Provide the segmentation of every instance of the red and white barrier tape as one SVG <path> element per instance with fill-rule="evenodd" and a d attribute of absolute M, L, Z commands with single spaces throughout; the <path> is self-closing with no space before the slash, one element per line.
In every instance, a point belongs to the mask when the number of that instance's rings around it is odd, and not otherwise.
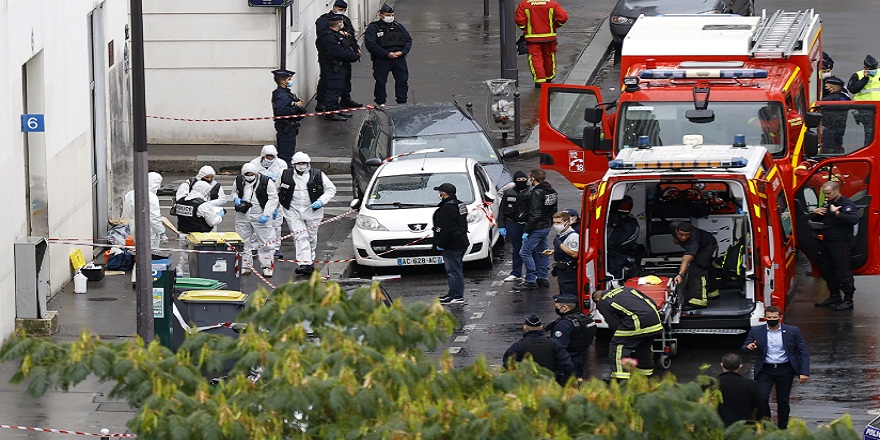
<path fill-rule="evenodd" d="M 335 114 L 346 112 L 371 109 L 377 107 L 374 105 L 366 105 L 366 106 L 327 111 L 315 112 L 293 115 L 255 117 L 233 118 L 205 119 L 183 118 L 148 115 L 147 118 L 163 120 L 190 122 L 238 122 L 247 121 L 270 120 L 279 120 L 306 117 L 319 116 Z"/>
<path fill-rule="evenodd" d="M 0 428 L 5 429 L 13 429 L 30 431 L 51 433 L 68 434 L 87 436 L 98 437 L 127 438 L 136 438 L 136 434 L 100 434 L 83 432 L 77 431 L 46 428 L 25 427 L 21 426 L 2 424 L 0 424 Z"/>
<path fill-rule="evenodd" d="M 237 323 L 233 322 L 218 323 L 211 325 L 192 327 L 187 324 L 183 318 L 179 310 L 174 303 L 172 306 L 172 312 L 182 329 L 187 333 L 191 333 L 193 329 L 200 331 L 204 331 L 219 328 L 231 328 Z"/>

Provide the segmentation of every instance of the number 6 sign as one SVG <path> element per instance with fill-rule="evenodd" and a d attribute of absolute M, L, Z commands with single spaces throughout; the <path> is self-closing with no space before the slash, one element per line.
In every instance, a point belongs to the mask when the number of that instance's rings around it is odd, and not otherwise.
<path fill-rule="evenodd" d="M 22 132 L 45 132 L 44 114 L 21 114 L 21 128 Z"/>

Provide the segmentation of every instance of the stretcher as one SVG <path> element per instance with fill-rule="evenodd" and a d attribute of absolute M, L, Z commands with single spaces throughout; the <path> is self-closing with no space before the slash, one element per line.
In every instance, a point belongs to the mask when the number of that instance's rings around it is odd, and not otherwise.
<path fill-rule="evenodd" d="M 654 340 L 652 351 L 659 354 L 659 364 L 664 369 L 670 369 L 672 362 L 671 358 L 677 354 L 677 339 L 672 336 L 672 322 L 678 306 L 677 286 L 672 278 L 662 276 L 652 278 L 661 280 L 658 284 L 645 283 L 645 279 L 651 277 L 631 278 L 625 282 L 625 286 L 638 290 L 653 300 L 657 306 L 663 328 L 659 337 Z"/>

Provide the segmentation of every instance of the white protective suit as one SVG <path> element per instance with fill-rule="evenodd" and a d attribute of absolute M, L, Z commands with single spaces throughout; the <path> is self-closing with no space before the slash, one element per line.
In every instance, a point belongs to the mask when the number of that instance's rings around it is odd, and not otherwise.
<path fill-rule="evenodd" d="M 321 173 L 324 189 L 324 193 L 318 198 L 322 206 L 317 209 L 312 208 L 313 203 L 310 199 L 307 187 L 311 160 L 307 154 L 302 152 L 296 152 L 292 159 L 295 168 L 293 175 L 295 185 L 289 209 L 283 209 L 285 218 L 292 233 L 295 233 L 296 259 L 299 266 L 309 266 L 308 273 L 313 269 L 316 254 L 318 227 L 324 216 L 323 205 L 327 204 L 336 195 L 336 187 L 325 173 Z"/>
<path fill-rule="evenodd" d="M 199 180 L 193 185 L 192 189 L 183 199 L 190 200 L 198 198 L 206 200 L 206 202 L 199 205 L 196 216 L 204 218 L 208 226 L 215 227 L 220 224 L 225 214 L 219 213 L 215 206 L 207 201 L 212 185 L 205 181 Z M 188 253 L 181 253 L 176 269 L 177 277 L 190 277 L 189 262 Z M 178 241 L 181 249 L 188 249 L 187 238 L 188 234 L 181 233 L 178 237 Z"/>
<path fill-rule="evenodd" d="M 256 248 L 259 260 L 265 275 L 267 269 L 274 270 L 274 246 L 265 244 L 276 239 L 275 230 L 271 220 L 272 214 L 278 207 L 278 194 L 275 185 L 270 182 L 266 187 L 268 198 L 265 207 L 261 207 L 255 193 L 259 180 L 260 167 L 249 162 L 242 166 L 241 174 L 244 179 L 244 185 L 240 194 L 237 187 L 233 189 L 233 198 L 249 202 L 253 204 L 246 213 L 236 211 L 235 230 L 241 237 L 245 245 L 243 255 L 244 270 L 248 271 L 253 265 L 252 250 Z M 254 173 L 253 179 L 249 182 L 245 177 L 246 173 Z M 264 223 L 260 223 L 260 218 L 265 215 L 269 219 Z"/>
<path fill-rule="evenodd" d="M 150 220 L 149 218 L 151 248 L 156 249 L 160 247 L 162 241 L 167 241 L 166 229 L 162 221 L 159 200 L 157 193 L 162 183 L 163 178 L 160 173 L 153 172 L 148 173 L 148 188 L 149 208 Z M 135 196 L 134 189 L 125 194 L 123 201 L 123 218 L 130 220 L 129 227 L 133 237 L 135 233 Z"/>
<path fill-rule="evenodd" d="M 185 197 L 191 192 L 190 181 L 189 179 L 181 184 L 178 188 L 175 195 L 175 201 Z M 195 178 L 196 181 L 201 181 L 206 176 L 210 176 L 215 177 L 215 172 L 214 168 L 206 164 L 205 166 L 201 167 Z M 210 204 L 218 208 L 223 206 L 227 200 L 226 194 L 222 186 L 220 186 L 219 191 L 218 198 L 213 200 L 206 199 Z M 210 182 L 205 182 L 210 184 L 208 195 L 215 185 L 219 187 L 219 183 L 215 178 Z"/>
<path fill-rule="evenodd" d="M 250 162 L 259 168 L 259 174 L 265 175 L 271 179 L 277 189 L 279 184 L 281 173 L 288 168 L 286 162 L 277 157 L 278 152 L 274 145 L 264 145 L 261 151 L 260 157 L 255 158 Z M 281 229 L 283 218 L 280 212 L 271 219 L 270 223 L 274 226 L 276 237 L 281 237 Z M 271 246 L 276 253 L 281 248 L 281 242 L 279 241 Z M 267 154 L 273 156 L 271 160 L 266 158 Z"/>

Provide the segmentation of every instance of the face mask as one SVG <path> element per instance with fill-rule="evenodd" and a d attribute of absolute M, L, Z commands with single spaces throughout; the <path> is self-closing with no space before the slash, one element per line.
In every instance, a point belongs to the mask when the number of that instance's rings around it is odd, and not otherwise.
<path fill-rule="evenodd" d="M 394 22 L 394 17 L 393 15 L 391 16 L 383 16 L 382 19 L 385 23 L 389 23 L 389 24 Z"/>
<path fill-rule="evenodd" d="M 779 319 L 773 320 L 767 319 L 766 322 L 767 323 L 769 327 L 774 327 L 778 325 L 780 321 Z"/>
<path fill-rule="evenodd" d="M 822 72 L 821 75 L 822 78 L 827 78 L 831 76 L 831 72 Z"/>
<path fill-rule="evenodd" d="M 248 182 L 252 182 L 256 179 L 256 175 L 249 175 L 251 176 L 245 175 L 244 178 L 244 180 Z"/>
<path fill-rule="evenodd" d="M 555 309 L 555 313 L 559 316 L 564 316 L 564 314 L 566 313 L 559 309 Z"/>
<path fill-rule="evenodd" d="M 292 80 L 288 80 L 286 84 L 287 84 L 287 88 L 292 89 L 294 84 L 294 81 Z"/>
<path fill-rule="evenodd" d="M 553 228 L 557 231 L 562 231 L 569 225 L 565 224 L 553 224 Z"/>
<path fill-rule="evenodd" d="M 878 71 L 877 69 L 871 69 L 873 70 L 868 70 L 868 74 L 872 76 L 876 75 Z"/>
<path fill-rule="evenodd" d="M 334 13 L 340 15 L 346 15 L 347 10 L 334 10 Z"/>
<path fill-rule="evenodd" d="M 264 168 L 268 168 L 274 163 L 275 159 L 270 159 L 272 160 L 267 159 L 263 158 L 265 159 L 262 159 L 261 163 Z"/>
<path fill-rule="evenodd" d="M 517 180 L 516 182 L 515 180 L 515 188 L 519 190 L 521 190 L 527 188 L 528 182 L 526 181 L 521 181 Z"/>
<path fill-rule="evenodd" d="M 296 171 L 301 174 L 302 174 L 309 170 L 310 166 L 310 165 L 303 164 L 301 165 L 296 165 L 294 166 Z"/>

